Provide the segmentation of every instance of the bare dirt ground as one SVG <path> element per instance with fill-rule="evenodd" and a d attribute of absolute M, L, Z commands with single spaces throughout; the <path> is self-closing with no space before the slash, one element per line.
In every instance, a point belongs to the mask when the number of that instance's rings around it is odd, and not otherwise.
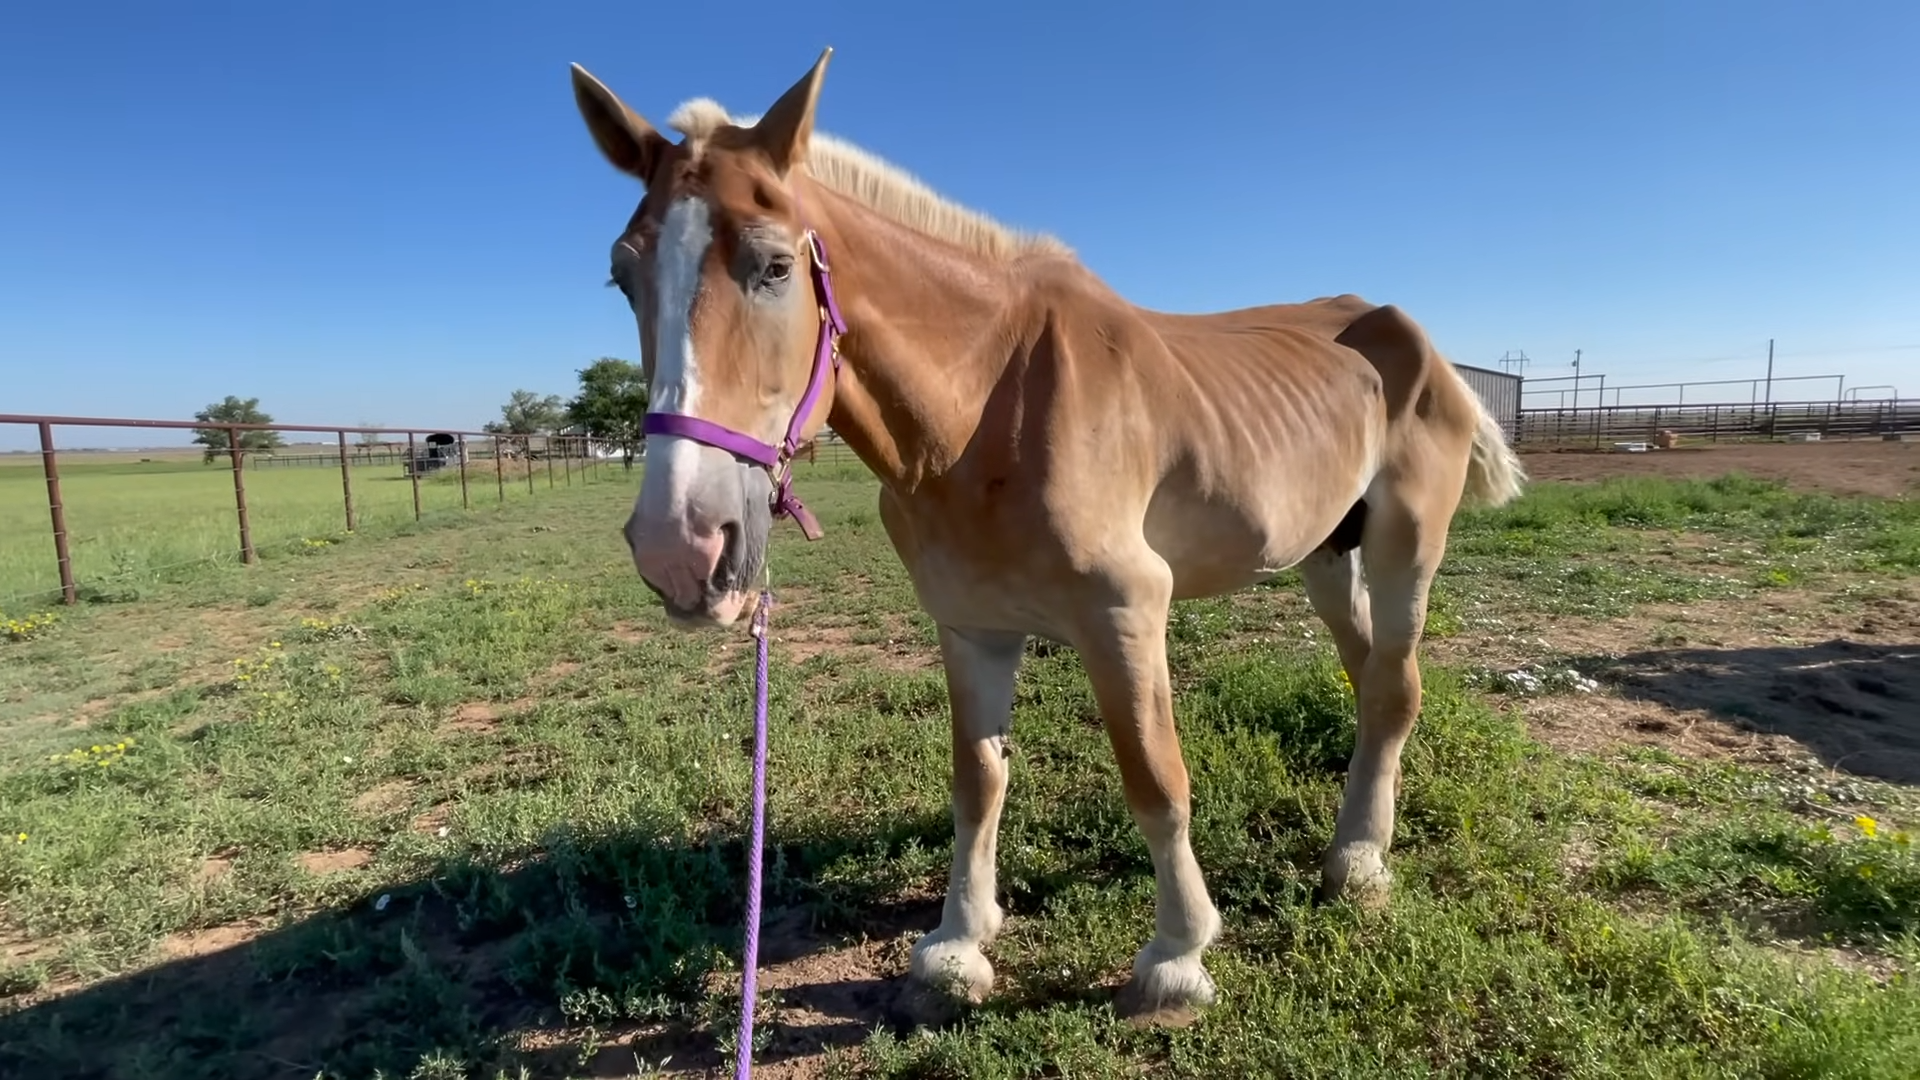
<path fill-rule="evenodd" d="M 1455 639 L 1434 651 L 1452 660 L 1495 664 L 1536 662 L 1573 668 L 1602 681 L 1598 692 L 1523 699 L 1520 706 L 1534 736 L 1567 751 L 1601 752 L 1622 746 L 1653 746 L 1692 758 L 1733 760 L 1752 765 L 1791 768 L 1920 785 L 1920 599 L 1912 593 L 1873 598 L 1857 609 L 1837 607 L 1817 591 L 1775 593 L 1765 600 L 1717 601 L 1651 607 L 1619 619 L 1543 627 L 1538 640 L 1548 646 L 1527 657 Z"/>
<path fill-rule="evenodd" d="M 1575 449 L 1523 452 L 1521 456 L 1531 478 L 1539 480 L 1585 481 L 1617 476 L 1713 477 L 1736 471 L 1785 484 L 1798 490 L 1896 497 L 1920 493 L 1920 442 L 1853 441 L 1812 443 L 1727 443 L 1685 442 L 1674 450 L 1628 453 L 1605 450 Z"/>
<path fill-rule="evenodd" d="M 1920 587 L 1877 582 L 1867 595 L 1844 595 L 1839 587 L 1774 590 L 1759 598 L 1647 607 L 1619 619 L 1541 621 L 1529 656 L 1472 634 L 1434 644 L 1433 655 L 1464 663 L 1560 662 L 1601 680 L 1600 692 L 1523 700 L 1521 708 L 1535 736 L 1565 750 L 1598 751 L 1621 746 L 1655 746 L 1681 755 L 1920 785 Z M 1651 452 L 1539 452 L 1522 454 L 1531 478 L 1581 482 L 1628 475 L 1712 477 L 1736 470 L 1807 491 L 1899 497 L 1920 494 L 1920 444 L 1846 441 L 1842 443 L 1724 445 Z"/>

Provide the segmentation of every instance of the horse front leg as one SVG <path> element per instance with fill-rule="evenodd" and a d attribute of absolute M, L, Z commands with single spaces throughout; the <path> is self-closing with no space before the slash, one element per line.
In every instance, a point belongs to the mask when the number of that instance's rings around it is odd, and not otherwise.
<path fill-rule="evenodd" d="M 1122 603 L 1104 605 L 1097 625 L 1087 628 L 1076 645 L 1086 666 L 1117 762 L 1128 807 L 1148 846 L 1156 881 L 1155 934 L 1135 957 L 1130 980 L 1115 1001 L 1116 1012 L 1133 1023 L 1175 1026 L 1190 1023 L 1215 997 L 1215 988 L 1201 961 L 1203 952 L 1219 934 L 1222 921 L 1210 898 L 1189 841 L 1190 803 L 1189 779 L 1176 729 L 1165 645 L 1171 574 L 1155 576 L 1164 589 L 1148 589 Z"/>
<path fill-rule="evenodd" d="M 939 635 L 951 705 L 952 760 L 951 795 L 955 834 L 948 889 L 939 926 L 915 943 L 901 1007 L 916 1023 L 940 1023 L 954 1016 L 956 999 L 978 1005 L 991 991 L 994 971 L 980 949 L 999 933 L 1004 914 L 996 899 L 996 850 L 998 829 L 1008 784 L 1008 731 L 1016 678 L 1025 643 L 1025 635 L 974 632 L 941 625 Z"/>

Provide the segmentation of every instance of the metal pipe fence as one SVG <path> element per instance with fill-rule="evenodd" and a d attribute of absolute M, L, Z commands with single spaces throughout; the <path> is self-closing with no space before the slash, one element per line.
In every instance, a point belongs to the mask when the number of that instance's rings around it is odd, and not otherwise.
<path fill-rule="evenodd" d="M 505 502 L 508 462 L 520 462 L 529 495 L 534 493 L 535 460 L 543 458 L 550 491 L 562 486 L 555 479 L 554 460 L 561 461 L 565 487 L 605 479 L 605 466 L 625 464 L 624 454 L 584 435 L 518 435 L 444 429 L 285 424 L 236 424 L 196 421 L 19 414 L 0 414 L 0 424 L 32 426 L 37 431 L 55 565 L 63 602 L 69 606 L 78 602 L 79 580 L 74 568 L 67 498 L 63 492 L 55 427 L 125 428 L 224 432 L 224 445 L 204 447 L 203 464 L 225 455 L 230 474 L 239 559 L 246 565 L 259 561 L 247 488 L 247 472 L 270 468 L 339 467 L 341 482 L 341 508 L 346 532 L 354 533 L 361 525 L 354 489 L 353 466 L 399 465 L 410 484 L 413 519 L 423 520 L 422 478 L 449 468 L 457 469 L 463 510 L 472 510 L 468 464 L 491 457 L 496 475 L 496 501 Z M 272 449 L 245 447 L 240 433 L 252 431 L 333 435 L 334 451 L 277 455 Z M 405 454 L 398 453 L 399 442 L 349 444 L 347 436 L 405 436 Z"/>
<path fill-rule="evenodd" d="M 1516 445 L 1601 447 L 1616 442 L 1653 442 L 1663 431 L 1681 439 L 1710 442 L 1899 439 L 1920 436 L 1920 399 L 1855 399 L 1811 402 L 1741 402 L 1588 406 L 1576 408 L 1533 408 L 1520 410 Z"/>
<path fill-rule="evenodd" d="M 1689 389 L 1695 393 L 1697 405 L 1710 405 L 1716 397 L 1727 401 L 1735 392 L 1723 388 L 1744 387 L 1748 405 L 1793 404 L 1815 403 L 1851 397 L 1842 374 L 1742 378 L 1608 385 L 1605 372 L 1525 379 L 1521 394 L 1523 409 L 1579 408 L 1590 398 L 1592 407 L 1608 406 L 1610 394 L 1613 407 L 1686 406 Z M 1788 401 L 1779 389 L 1808 383 L 1831 384 L 1832 399 L 1817 391 Z M 1550 407 L 1540 401 L 1550 396 L 1555 399 Z M 1630 395 L 1640 400 L 1629 403 L 1623 399 Z M 1702 397 L 1700 390 L 1710 388 L 1710 392 Z"/>

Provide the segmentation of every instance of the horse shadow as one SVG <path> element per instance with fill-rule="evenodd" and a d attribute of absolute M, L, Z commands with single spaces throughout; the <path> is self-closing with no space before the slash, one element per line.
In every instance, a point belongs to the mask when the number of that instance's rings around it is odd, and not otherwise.
<path fill-rule="evenodd" d="M 730 1070 L 740 999 L 738 964 L 744 909 L 745 851 L 738 837 L 691 843 L 623 833 L 592 839 L 563 838 L 532 857 L 503 866 L 449 858 L 421 877 L 377 885 L 336 908 L 250 934 L 229 927 L 171 938 L 174 956 L 158 965 L 63 993 L 57 985 L 12 1009 L 0 998 L 0 1077 L 122 1080 L 313 1080 L 317 1076 L 561 1075 L 627 1076 L 670 1058 L 675 1074 Z M 938 900 L 906 900 L 889 854 L 946 841 L 951 829 L 945 814 L 895 819 L 863 830 L 769 841 L 762 924 L 755 1063 L 773 1063 L 864 1042 L 878 1026 L 903 1031 L 892 1011 L 903 967 L 875 943 L 938 923 Z M 861 871 L 821 885 L 822 870 L 856 853 Z"/>
<path fill-rule="evenodd" d="M 1676 710 L 1705 712 L 1746 731 L 1786 736 L 1834 770 L 1861 777 L 1920 785 L 1920 644 L 1873 644 L 1837 639 L 1803 646 L 1650 649 L 1620 656 L 1576 658 L 1574 667 L 1606 678 L 1627 698 L 1653 702 Z"/>

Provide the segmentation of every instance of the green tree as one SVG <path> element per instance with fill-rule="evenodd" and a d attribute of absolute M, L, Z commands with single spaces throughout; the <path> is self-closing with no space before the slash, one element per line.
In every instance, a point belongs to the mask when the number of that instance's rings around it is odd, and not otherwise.
<path fill-rule="evenodd" d="M 541 395 L 527 389 L 515 389 L 501 409 L 502 419 L 482 424 L 482 430 L 496 436 L 496 442 L 530 448 L 528 435 L 551 433 L 566 423 L 566 406 L 560 395 Z"/>
<path fill-rule="evenodd" d="M 272 417 L 260 409 L 258 398 L 241 399 L 229 394 L 223 401 L 209 405 L 196 413 L 194 417 L 197 422 L 212 424 L 271 424 Z M 232 446 L 227 429 L 218 427 L 194 428 L 193 443 L 204 446 L 203 464 L 210 463 L 231 452 Z M 237 432 L 239 447 L 242 455 L 272 450 L 285 444 L 279 432 L 260 430 L 245 430 Z"/>
<path fill-rule="evenodd" d="M 641 366 L 614 357 L 601 357 L 579 372 L 580 392 L 567 406 L 568 421 L 593 440 L 621 448 L 626 468 L 630 469 L 636 449 L 643 440 L 641 428 L 649 403 L 649 391 Z"/>

